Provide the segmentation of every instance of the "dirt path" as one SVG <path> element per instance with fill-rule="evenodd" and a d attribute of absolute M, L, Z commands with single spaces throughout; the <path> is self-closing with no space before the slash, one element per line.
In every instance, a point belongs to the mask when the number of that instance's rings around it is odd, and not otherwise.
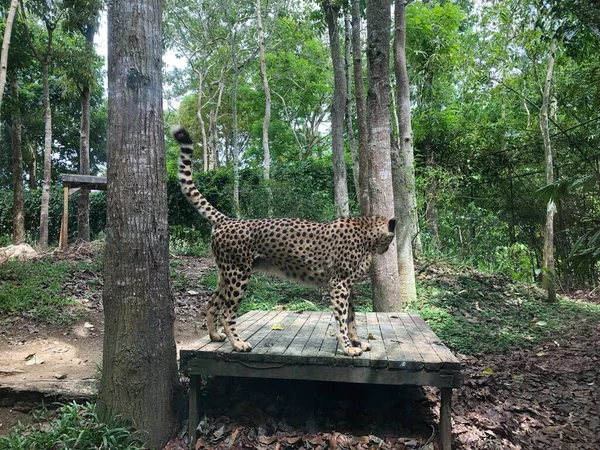
<path fill-rule="evenodd" d="M 4 434 L 19 421 L 30 421 L 27 413 L 31 408 L 27 401 L 22 401 L 15 408 L 14 399 L 17 393 L 22 397 L 24 392 L 35 392 L 71 398 L 78 397 L 88 397 L 96 393 L 102 360 L 104 320 L 100 295 L 85 295 L 85 280 L 70 280 L 69 285 L 73 287 L 74 297 L 83 299 L 78 321 L 66 328 L 35 323 L 22 317 L 0 324 L 0 434 Z M 175 332 L 177 347 L 193 347 L 194 343 L 206 334 L 204 323 L 204 306 L 211 293 L 197 283 L 203 273 L 211 267 L 210 263 L 196 258 L 178 257 L 177 271 L 184 274 L 189 284 L 185 289 L 175 293 L 175 309 L 176 313 Z"/>

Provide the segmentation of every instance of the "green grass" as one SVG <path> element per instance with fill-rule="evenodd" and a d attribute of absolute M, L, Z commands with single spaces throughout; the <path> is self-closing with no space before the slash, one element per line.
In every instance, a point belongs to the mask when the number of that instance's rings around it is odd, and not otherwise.
<path fill-rule="evenodd" d="M 576 329 L 588 323 L 600 323 L 600 305 L 562 299 L 556 304 L 547 303 L 543 292 L 536 287 L 512 281 L 508 277 L 484 274 L 462 266 L 434 266 L 417 277 L 418 301 L 403 306 L 405 310 L 415 311 L 422 315 L 445 344 L 464 355 L 482 352 L 503 352 L 516 347 L 527 347 L 556 337 L 567 330 Z M 330 304 L 329 296 L 326 291 L 299 285 L 295 283 L 276 279 L 259 274 L 254 274 L 240 308 L 239 315 L 253 309 L 264 310 L 275 310 L 281 307 L 291 311 L 302 310 L 311 311 L 328 309 Z M 357 311 L 372 311 L 371 290 L 370 281 L 355 285 L 354 294 Z M 217 272 L 208 272 L 200 282 L 210 289 L 215 289 L 217 282 Z"/>
<path fill-rule="evenodd" d="M 66 263 L 47 260 L 33 261 L 8 261 L 0 266 L 0 314 L 12 316 L 24 315 L 43 322 L 62 324 L 71 322 L 74 318 L 69 307 L 75 305 L 74 301 L 64 294 L 63 285 L 72 272 L 73 267 Z"/>
<path fill-rule="evenodd" d="M 112 420 L 108 423 L 104 423 L 98 418 L 93 402 L 80 405 L 74 402 L 62 405 L 56 413 L 54 418 L 48 422 L 45 413 L 41 418 L 41 423 L 27 426 L 19 424 L 6 436 L 0 436 L 0 448 L 4 450 L 36 450 L 61 449 L 84 450 L 90 449 L 105 450 L 140 450 L 144 448 L 136 438 L 133 430 L 116 420 Z"/>

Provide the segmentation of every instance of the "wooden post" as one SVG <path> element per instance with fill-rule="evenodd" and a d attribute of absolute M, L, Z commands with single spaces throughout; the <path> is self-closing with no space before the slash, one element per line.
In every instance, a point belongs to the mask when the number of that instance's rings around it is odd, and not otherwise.
<path fill-rule="evenodd" d="M 201 376 L 197 375 L 191 375 L 189 378 L 189 411 L 188 430 L 190 449 L 194 450 L 196 441 L 196 429 L 200 421 L 199 408 L 199 389 L 201 381 Z"/>
<path fill-rule="evenodd" d="M 59 238 L 59 251 L 66 251 L 68 244 L 68 228 L 69 192 L 69 187 L 65 186 L 63 189 L 63 214 Z"/>
<path fill-rule="evenodd" d="M 451 408 L 452 388 L 441 388 L 440 422 L 440 435 L 443 450 L 451 450 L 452 437 L 451 428 L 452 430 L 451 413 Z"/>

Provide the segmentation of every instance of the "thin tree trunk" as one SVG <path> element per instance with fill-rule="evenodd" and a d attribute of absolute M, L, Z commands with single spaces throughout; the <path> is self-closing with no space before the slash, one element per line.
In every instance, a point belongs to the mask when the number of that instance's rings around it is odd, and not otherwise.
<path fill-rule="evenodd" d="M 353 127 L 352 100 L 351 92 L 352 82 L 352 73 L 351 68 L 352 60 L 351 33 L 352 35 L 351 17 L 348 10 L 344 8 L 344 36 L 345 62 L 344 67 L 345 71 L 347 91 L 345 108 L 346 130 L 347 138 L 350 149 L 351 155 L 353 179 L 355 188 L 356 199 L 360 199 L 359 178 L 359 155 Z"/>
<path fill-rule="evenodd" d="M 233 134 L 232 139 L 234 183 L 233 195 L 235 216 L 239 219 L 241 216 L 241 210 L 239 190 L 240 183 L 239 174 L 240 169 L 239 165 L 240 153 L 239 155 L 238 134 L 237 109 L 237 95 L 239 76 L 239 69 L 237 66 L 235 50 L 235 46 L 237 31 L 233 30 L 231 45 L 231 55 L 234 72 L 232 90 L 232 124 Z"/>
<path fill-rule="evenodd" d="M 349 203 L 347 185 L 347 174 L 344 153 L 344 120 L 346 97 L 347 93 L 344 66 L 339 37 L 338 16 L 340 7 L 330 0 L 323 0 L 322 3 L 328 27 L 332 61 L 334 73 L 334 92 L 331 111 L 332 151 L 334 178 L 334 195 L 336 216 L 344 217 L 349 215 Z"/>
<path fill-rule="evenodd" d="M 438 222 L 437 199 L 437 176 L 432 172 L 435 168 L 435 164 L 433 144 L 431 142 L 429 138 L 426 138 L 424 146 L 425 148 L 425 159 L 426 165 L 430 168 L 432 173 L 429 178 L 429 181 L 426 188 L 426 209 L 425 214 L 430 234 L 431 244 L 436 251 L 439 251 L 441 247 L 439 235 Z"/>
<path fill-rule="evenodd" d="M 364 217 L 370 215 L 371 211 L 369 191 L 370 158 L 368 146 L 367 110 L 364 87 L 362 60 L 361 31 L 360 20 L 360 11 L 359 0 L 352 0 L 352 42 L 353 64 L 356 109 L 358 140 L 359 166 L 359 201 L 361 213 Z"/>
<path fill-rule="evenodd" d="M 264 34 L 262 24 L 261 9 L 260 0 L 256 0 L 257 21 L 260 59 L 260 71 L 265 93 L 265 111 L 262 132 L 263 156 L 263 176 L 266 184 L 268 217 L 272 217 L 273 213 L 273 196 L 270 184 L 270 161 L 271 159 L 269 143 L 269 130 L 271 118 L 271 92 L 268 80 L 265 52 L 265 47 Z"/>
<path fill-rule="evenodd" d="M 81 99 L 81 117 L 79 173 L 83 175 L 90 175 L 90 114 L 91 92 L 91 83 L 89 79 L 84 82 L 80 97 Z M 78 201 L 78 239 L 87 242 L 90 240 L 89 210 L 89 189 L 81 189 Z M 94 38 L 97 26 L 93 23 L 95 19 L 91 19 L 86 27 L 85 36 L 86 46 L 88 51 L 93 52 Z"/>
<path fill-rule="evenodd" d="M 89 135 L 90 131 L 90 111 L 91 89 L 88 83 L 83 88 L 81 94 L 81 106 L 82 110 L 81 115 L 80 150 L 79 173 L 83 175 L 90 175 Z M 89 189 L 81 189 L 78 200 L 78 239 L 87 242 L 90 240 L 89 214 Z"/>
<path fill-rule="evenodd" d="M 37 155 L 35 146 L 30 142 L 28 146 L 30 153 L 31 161 L 28 184 L 29 188 L 33 190 L 37 189 Z"/>
<path fill-rule="evenodd" d="M 0 59 L 0 106 L 1 108 L 6 82 L 7 70 L 8 54 L 10 45 L 12 29 L 15 15 L 19 5 L 19 0 L 12 0 L 9 9 L 5 24 L 5 28 Z"/>
<path fill-rule="evenodd" d="M 48 237 L 49 225 L 49 205 L 51 182 L 52 135 L 52 118 L 49 93 L 49 63 L 45 62 L 42 65 L 43 89 L 43 97 L 45 124 L 44 153 L 43 185 L 42 190 L 40 218 L 40 236 L 38 245 L 41 251 L 45 251 L 48 247 L 49 235 Z"/>
<path fill-rule="evenodd" d="M 394 205 L 390 151 L 391 146 L 390 103 L 390 73 L 389 54 L 390 32 L 390 3 L 386 0 L 370 0 L 367 4 L 367 49 L 369 90 L 367 95 L 370 164 L 369 186 L 372 214 L 389 218 L 394 217 Z M 374 311 L 401 311 L 400 285 L 396 244 L 395 239 L 385 254 L 374 256 L 372 278 L 374 306 Z"/>
<path fill-rule="evenodd" d="M 411 115 L 410 106 L 410 92 L 405 50 L 406 40 L 405 0 L 396 0 L 395 9 L 394 63 L 398 96 L 397 115 L 398 119 L 398 146 L 392 141 L 392 162 L 394 193 L 394 207 L 397 219 L 396 234 L 398 263 L 400 282 L 403 288 L 401 292 L 401 299 L 402 303 L 416 300 L 416 290 L 412 243 L 416 205 L 412 203 L 415 195 L 414 154 L 413 156 Z"/>
<path fill-rule="evenodd" d="M 98 400 L 98 410 L 102 419 L 117 415 L 136 425 L 149 448 L 163 448 L 178 426 L 176 410 L 179 386 L 174 335 L 174 307 L 170 284 L 168 220 L 162 94 L 162 8 L 160 0 L 144 0 L 137 2 L 115 0 L 108 3 L 108 139 L 107 238 L 105 256 L 105 281 L 103 295 L 105 322 L 102 375 Z"/>
<path fill-rule="evenodd" d="M 203 92 L 203 81 L 204 75 L 202 71 L 198 70 L 198 80 L 197 103 L 197 112 L 196 114 L 200 125 L 202 137 L 203 165 L 203 172 L 207 172 L 209 169 L 209 156 L 210 150 L 207 146 L 207 135 L 206 130 L 205 123 L 202 112 L 203 106 L 202 102 Z"/>
<path fill-rule="evenodd" d="M 18 80 L 16 75 L 13 75 L 10 84 L 11 92 L 11 96 L 14 100 L 15 106 L 12 119 L 12 164 L 13 186 L 13 244 L 17 245 L 23 243 L 25 239 L 24 216 L 23 175 L 23 167 L 21 129 L 20 105 L 19 100 Z"/>
<path fill-rule="evenodd" d="M 546 176 L 546 182 L 548 185 L 554 183 L 554 170 L 552 148 L 549 131 L 549 120 L 548 116 L 549 112 L 550 96 L 555 59 L 556 47 L 556 43 L 554 39 L 551 41 L 546 78 L 542 92 L 542 104 L 539 115 L 540 119 L 540 128 L 543 139 L 545 154 Z M 557 302 L 555 283 L 554 242 L 554 215 L 556 211 L 555 203 L 552 201 L 548 201 L 546 211 L 546 223 L 544 235 L 543 268 L 542 277 L 543 285 L 547 290 L 549 302 Z"/>

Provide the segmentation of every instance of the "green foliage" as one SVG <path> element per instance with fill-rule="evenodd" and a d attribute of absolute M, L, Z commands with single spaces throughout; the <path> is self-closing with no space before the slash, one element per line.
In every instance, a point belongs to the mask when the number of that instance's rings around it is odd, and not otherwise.
<path fill-rule="evenodd" d="M 418 302 L 405 306 L 419 312 L 428 322 L 437 335 L 449 346 L 459 352 L 467 354 L 482 352 L 503 352 L 515 347 L 527 347 L 549 339 L 565 331 L 578 328 L 585 321 L 600 322 L 600 306 L 586 303 L 562 299 L 556 304 L 546 303 L 546 294 L 538 288 L 519 283 L 514 283 L 501 276 L 484 275 L 473 270 L 465 269 L 460 270 L 456 267 L 437 267 L 419 276 L 418 286 Z"/>
<path fill-rule="evenodd" d="M 88 264 L 82 263 L 75 267 L 67 263 L 48 260 L 30 260 L 28 261 L 8 261 L 0 266 L 0 279 L 4 281 L 0 285 L 0 314 L 5 315 L 29 317 L 40 322 L 63 324 L 69 324 L 77 317 L 73 307 L 76 303 L 64 293 L 63 285 L 75 271 L 87 269 Z"/>
<path fill-rule="evenodd" d="M 0 436 L 0 448 L 7 450 L 45 450 L 49 449 L 82 450 L 94 449 L 101 450 L 141 450 L 145 448 L 142 443 L 135 435 L 135 431 L 116 417 L 112 419 L 107 423 L 101 421 L 96 412 L 95 404 L 89 403 L 82 405 L 72 402 L 61 406 L 54 414 L 55 418 L 46 423 L 47 418 L 43 417 L 40 424 L 25 426 L 20 424 L 16 427 L 6 436 Z"/>

